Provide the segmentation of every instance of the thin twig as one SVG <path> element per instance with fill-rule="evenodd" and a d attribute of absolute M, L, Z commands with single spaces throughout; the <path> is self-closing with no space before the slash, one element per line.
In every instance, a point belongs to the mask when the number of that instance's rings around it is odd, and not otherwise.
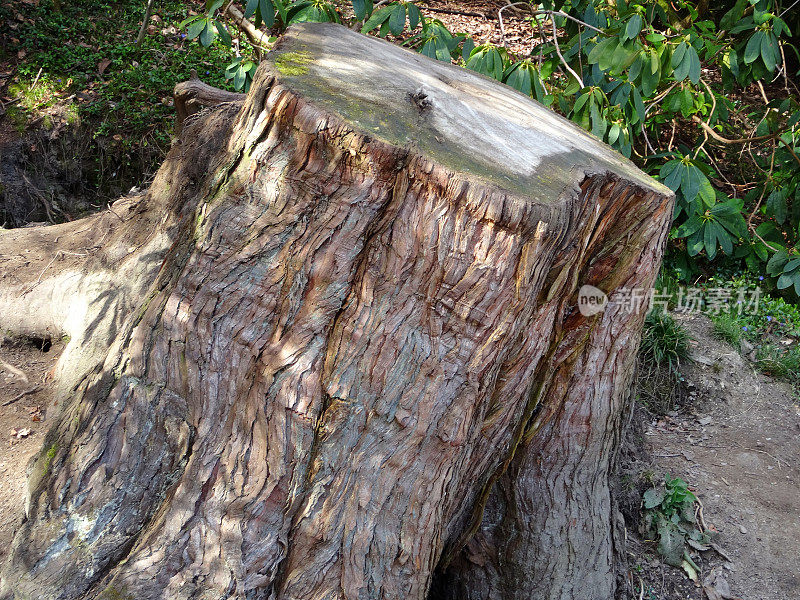
<path fill-rule="evenodd" d="M 22 392 L 13 398 L 3 403 L 2 406 L 7 406 L 16 402 L 26 396 L 34 393 L 40 390 L 43 386 L 41 384 Z"/>
<path fill-rule="evenodd" d="M 507 45 L 505 37 L 505 28 L 503 18 L 503 11 L 510 8 L 514 8 L 519 5 L 529 6 L 528 2 L 514 2 L 505 5 L 498 10 L 498 17 L 501 36 L 502 41 L 503 45 Z"/>
<path fill-rule="evenodd" d="M 775 145 L 773 142 L 773 148 L 770 160 L 770 165 L 765 184 L 757 202 L 747 219 L 747 225 L 749 230 L 754 230 L 752 223 L 752 221 L 755 215 L 760 208 L 767 189 L 766 182 L 772 181 L 772 176 L 774 169 L 775 149 Z"/>
<path fill-rule="evenodd" d="M 247 36 L 254 45 L 261 48 L 262 47 L 267 49 L 271 48 L 273 44 L 269 40 L 269 36 L 259 30 L 247 19 L 245 19 L 244 14 L 231 2 L 227 8 L 226 12 Z"/>
<path fill-rule="evenodd" d="M 564 58 L 559 45 L 557 31 L 556 26 L 555 19 L 551 14 L 551 19 L 553 35 L 553 38 L 557 55 L 566 69 L 574 76 L 580 85 L 580 89 L 584 88 L 584 84 L 582 79 L 568 64 Z"/>
<path fill-rule="evenodd" d="M 33 90 L 38 82 L 39 79 L 42 73 L 43 68 L 41 66 L 40 68 L 30 88 L 29 87 L 29 92 Z"/>
<path fill-rule="evenodd" d="M 145 36 L 152 12 L 153 5 L 155 0 L 148 0 L 146 5 L 145 12 L 143 18 L 142 24 L 136 38 L 135 42 L 135 46 L 140 46 L 144 40 Z"/>
<path fill-rule="evenodd" d="M 709 85 L 705 80 L 701 78 L 700 80 L 710 95 L 711 96 L 712 106 L 706 123 L 710 128 L 710 124 L 715 112 L 716 108 L 716 102 L 715 95 L 713 91 Z M 704 140 L 697 148 L 694 154 L 693 158 L 696 159 L 701 149 L 704 149 L 705 144 L 708 140 L 708 133 L 705 129 L 703 130 L 704 136 Z"/>
<path fill-rule="evenodd" d="M 611 35 L 606 32 L 566 13 L 559 10 L 558 11 L 548 10 L 539 10 L 535 11 L 531 11 L 533 15 L 546 14 L 552 18 L 554 15 L 562 17 L 573 21 L 594 31 L 604 35 Z"/>

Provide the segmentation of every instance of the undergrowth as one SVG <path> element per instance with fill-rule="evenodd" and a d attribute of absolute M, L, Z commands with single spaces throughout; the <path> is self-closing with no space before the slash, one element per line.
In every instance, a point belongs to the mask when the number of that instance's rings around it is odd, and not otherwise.
<path fill-rule="evenodd" d="M 8 25 L 0 34 L 2 47 L 15 49 L 16 55 L 4 55 L 5 62 L 15 63 L 16 71 L 5 92 L 13 101 L 8 110 L 9 119 L 20 134 L 27 128 L 40 125 L 46 130 L 58 129 L 55 135 L 48 136 L 49 143 L 35 149 L 33 154 L 51 154 L 64 161 L 79 161 L 85 192 L 111 199 L 144 181 L 158 167 L 170 145 L 175 112 L 172 103 L 172 90 L 176 83 L 189 79 L 193 70 L 212 86 L 227 87 L 223 70 L 231 51 L 216 44 L 206 48 L 188 45 L 185 34 L 177 27 L 186 14 L 188 2 L 167 0 L 157 3 L 148 33 L 140 47 L 133 44 L 144 12 L 142 1 L 42 0 L 23 5 L 6 2 L 0 6 L 0 20 Z M 63 149 L 55 139 L 72 136 Z"/>
<path fill-rule="evenodd" d="M 637 387 L 639 401 L 654 413 L 663 414 L 673 409 L 678 401 L 681 392 L 680 383 L 682 379 L 680 372 L 680 364 L 688 358 L 691 337 L 687 329 L 680 324 L 667 312 L 662 309 L 656 308 L 649 312 L 645 319 L 638 364 Z"/>

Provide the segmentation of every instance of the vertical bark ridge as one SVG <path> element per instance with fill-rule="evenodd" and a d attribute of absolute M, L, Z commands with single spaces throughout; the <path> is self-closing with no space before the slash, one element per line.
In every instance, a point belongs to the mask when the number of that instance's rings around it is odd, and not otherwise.
<path fill-rule="evenodd" d="M 540 394 L 540 408 L 526 428 L 523 443 L 507 470 L 492 490 L 480 529 L 442 576 L 436 594 L 452 599 L 605 599 L 613 596 L 610 498 L 607 481 L 610 460 L 617 442 L 615 435 L 631 373 L 644 311 L 627 314 L 621 306 L 609 305 L 601 315 L 587 319 L 576 312 L 574 292 L 565 296 L 571 299 L 552 344 Z M 593 232 L 579 267 L 580 281 L 611 292 L 621 287 L 649 289 L 655 276 L 651 261 L 663 250 L 671 201 L 629 189 L 624 182 L 605 181 L 598 198 L 608 200 Z"/>

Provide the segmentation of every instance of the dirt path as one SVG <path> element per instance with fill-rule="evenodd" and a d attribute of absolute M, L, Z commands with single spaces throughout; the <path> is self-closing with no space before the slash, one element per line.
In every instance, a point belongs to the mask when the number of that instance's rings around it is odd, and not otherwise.
<path fill-rule="evenodd" d="M 50 347 L 48 343 L 43 346 L 48 350 L 43 353 L 41 344 L 5 340 L 0 347 L 0 422 L 0 491 L 0 562 L 4 561 L 8 547 L 21 521 L 26 481 L 26 468 L 30 460 L 40 449 L 46 432 L 53 421 L 46 418 L 52 399 L 50 373 L 63 348 L 57 345 Z M 24 391 L 37 390 L 32 393 L 19 397 Z M 3 405 L 15 399 L 11 404 Z"/>
<path fill-rule="evenodd" d="M 719 531 L 713 538 L 733 560 L 717 572 L 728 582 L 733 597 L 745 600 L 786 600 L 800 597 L 800 406 L 789 384 L 778 382 L 755 371 L 749 362 L 730 346 L 714 337 L 711 322 L 704 316 L 678 317 L 694 336 L 693 353 L 696 361 L 682 369 L 690 397 L 686 409 L 645 426 L 646 446 L 659 470 L 684 478 L 703 503 L 706 523 Z M 701 590 L 695 589 L 690 598 L 703 598 Z"/>

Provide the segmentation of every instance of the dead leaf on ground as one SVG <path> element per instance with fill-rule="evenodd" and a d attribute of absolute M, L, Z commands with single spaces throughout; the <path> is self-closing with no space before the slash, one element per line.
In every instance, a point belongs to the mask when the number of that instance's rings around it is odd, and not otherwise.
<path fill-rule="evenodd" d="M 731 594 L 730 586 L 727 581 L 722 575 L 719 568 L 715 568 L 711 572 L 703 581 L 703 589 L 708 600 L 740 600 L 739 598 Z"/>
<path fill-rule="evenodd" d="M 102 75 L 111 63 L 112 62 L 109 58 L 105 58 L 98 62 L 97 68 L 98 74 Z"/>
<path fill-rule="evenodd" d="M 28 428 L 15 428 L 11 430 L 11 438 L 22 439 L 27 437 L 31 434 L 31 430 Z"/>
<path fill-rule="evenodd" d="M 27 406 L 26 408 L 32 421 L 36 422 L 40 422 L 42 419 L 42 410 L 41 406 Z"/>

